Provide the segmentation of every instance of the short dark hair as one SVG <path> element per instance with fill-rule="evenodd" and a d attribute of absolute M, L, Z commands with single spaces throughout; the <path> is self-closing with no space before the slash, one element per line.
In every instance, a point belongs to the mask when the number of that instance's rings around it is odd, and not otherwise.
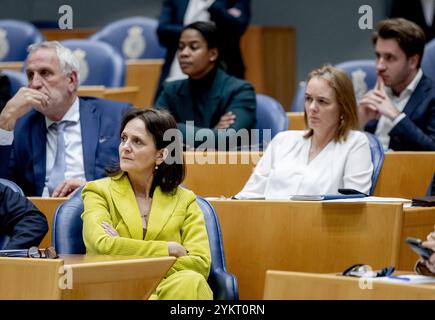
<path fill-rule="evenodd" d="M 426 41 L 426 37 L 424 31 L 415 23 L 403 18 L 394 18 L 380 21 L 377 27 L 377 31 L 374 32 L 372 40 L 375 46 L 378 38 L 387 39 L 392 39 L 396 40 L 400 48 L 404 51 L 405 55 L 409 58 L 417 54 L 419 57 L 418 69 L 420 67 Z"/>
<path fill-rule="evenodd" d="M 209 49 L 214 48 L 218 48 L 219 44 L 218 32 L 215 22 L 210 22 L 199 21 L 192 23 L 184 27 L 182 31 L 183 32 L 188 29 L 193 29 L 199 32 L 205 40 Z"/>
<path fill-rule="evenodd" d="M 163 161 L 155 172 L 150 194 L 151 197 L 155 187 L 159 186 L 163 192 L 168 193 L 174 192 L 177 186 L 181 184 L 185 176 L 185 165 L 183 157 L 183 151 L 181 142 L 173 139 L 169 140 L 164 140 L 164 135 L 167 130 L 172 129 L 177 129 L 176 121 L 172 115 L 166 111 L 154 109 L 144 109 L 132 108 L 125 113 L 121 122 L 120 135 L 121 135 L 127 123 L 136 118 L 142 120 L 148 133 L 152 136 L 154 142 L 157 150 L 165 148 L 174 143 L 175 148 L 173 151 L 175 157 L 179 156 L 180 158 L 168 164 L 166 161 Z M 117 165 L 106 170 L 108 176 L 114 176 L 122 172 L 119 163 Z"/>

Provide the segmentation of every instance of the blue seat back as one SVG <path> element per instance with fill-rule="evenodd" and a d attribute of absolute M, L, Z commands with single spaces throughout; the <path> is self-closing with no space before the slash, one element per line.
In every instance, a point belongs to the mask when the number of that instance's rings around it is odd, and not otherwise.
<path fill-rule="evenodd" d="M 2 184 L 8 187 L 14 191 L 18 193 L 23 196 L 24 196 L 24 193 L 20 187 L 14 182 L 6 179 L 0 178 L 0 184 Z M 5 234 L 0 234 L 0 250 L 4 249 L 8 243 L 10 239 L 11 238 L 7 235 Z"/>
<path fill-rule="evenodd" d="M 426 44 L 422 60 L 422 67 L 424 74 L 430 78 L 435 82 L 435 38 L 428 43 Z"/>
<path fill-rule="evenodd" d="M 231 274 L 226 271 L 225 260 L 220 227 L 218 219 L 213 207 L 203 198 L 197 197 L 198 204 L 204 215 L 211 250 L 212 262 L 210 274 L 208 282 L 214 294 L 215 300 L 238 300 L 238 290 L 236 278 Z M 58 254 L 86 254 L 86 249 L 83 240 L 82 231 L 83 223 L 81 217 L 84 207 L 80 189 L 68 200 L 58 207 L 55 214 L 52 231 L 52 237 L 55 248 Z"/>
<path fill-rule="evenodd" d="M 27 49 L 29 45 L 43 41 L 43 36 L 34 25 L 24 21 L 9 19 L 0 19 L 0 61 L 24 61 L 27 56 Z"/>
<path fill-rule="evenodd" d="M 4 74 L 9 78 L 11 86 L 11 96 L 15 95 L 16 92 L 22 87 L 26 87 L 28 84 L 27 76 L 22 72 L 15 71 L 11 70 L 3 70 L 2 73 Z"/>
<path fill-rule="evenodd" d="M 375 87 L 377 77 L 376 70 L 376 65 L 374 60 L 352 60 L 337 64 L 335 67 L 339 68 L 345 71 L 349 77 L 352 81 L 354 88 L 355 94 L 357 101 L 369 90 Z M 306 82 L 300 82 L 296 91 L 296 93 L 293 99 L 291 109 L 292 112 L 304 112 L 304 101 L 306 86 Z"/>
<path fill-rule="evenodd" d="M 270 129 L 271 131 L 271 139 L 280 132 L 288 130 L 288 118 L 285 111 L 282 106 L 278 101 L 271 97 L 266 95 L 261 94 L 257 94 L 256 97 L 257 108 L 256 109 L 256 129 L 260 129 L 259 138 L 260 145 L 262 145 L 263 139 L 263 130 Z M 264 146 L 265 148 L 270 141 L 265 141 Z"/>
<path fill-rule="evenodd" d="M 94 41 L 86 39 L 73 39 L 63 41 L 62 44 L 70 49 L 79 60 L 80 64 L 80 85 L 102 85 L 108 87 L 119 87 L 124 86 L 126 68 L 124 60 L 118 52 L 112 47 L 106 43 L 98 41 Z"/>
<path fill-rule="evenodd" d="M 372 181 L 372 185 L 370 191 L 370 195 L 373 195 L 381 168 L 384 160 L 384 151 L 382 145 L 376 136 L 370 133 L 366 132 L 365 133 L 368 138 L 370 147 L 372 163 L 373 165 Z"/>
<path fill-rule="evenodd" d="M 118 52 L 122 55 L 124 59 L 164 59 L 167 50 L 159 44 L 156 32 L 158 25 L 158 21 L 152 18 L 140 16 L 136 16 L 119 20 L 106 25 L 103 29 L 94 34 L 89 38 L 92 40 L 97 40 L 105 42 L 116 48 Z"/>

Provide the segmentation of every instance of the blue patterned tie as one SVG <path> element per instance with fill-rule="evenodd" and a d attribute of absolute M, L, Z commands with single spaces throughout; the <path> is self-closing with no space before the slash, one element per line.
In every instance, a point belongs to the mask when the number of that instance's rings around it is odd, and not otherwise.
<path fill-rule="evenodd" d="M 49 177 L 47 186 L 50 196 L 51 196 L 56 187 L 65 179 L 66 164 L 65 153 L 65 147 L 64 134 L 65 128 L 69 121 L 63 121 L 58 123 L 54 123 L 50 126 L 50 130 L 52 130 L 56 133 L 57 139 L 57 145 L 55 159 L 54 164 Z"/>

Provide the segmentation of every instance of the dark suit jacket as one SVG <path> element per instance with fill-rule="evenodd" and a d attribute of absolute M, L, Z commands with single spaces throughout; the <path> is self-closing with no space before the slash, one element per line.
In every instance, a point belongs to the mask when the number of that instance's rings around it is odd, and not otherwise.
<path fill-rule="evenodd" d="M 0 114 L 1 112 L 8 101 L 11 97 L 11 86 L 9 78 L 6 75 L 0 74 Z"/>
<path fill-rule="evenodd" d="M 392 5 L 391 13 L 390 17 L 402 17 L 414 22 L 422 28 L 426 35 L 426 41 L 428 42 L 435 37 L 435 18 L 431 26 L 428 26 L 425 19 L 422 7 L 420 0 L 395 0 Z"/>
<path fill-rule="evenodd" d="M 0 183 L 0 237 L 4 237 L 9 238 L 9 241 L 3 249 L 26 249 L 32 246 L 38 246 L 47 232 L 48 228 L 46 217 L 26 198 L 18 193 Z"/>
<path fill-rule="evenodd" d="M 390 132 L 390 142 L 389 147 L 395 151 L 435 151 L 435 88 L 433 82 L 424 75 L 423 76 L 405 107 L 403 111 L 406 115 Z M 378 121 L 373 119 L 366 125 L 365 130 L 374 133 L 376 129 Z"/>
<path fill-rule="evenodd" d="M 209 9 L 210 17 L 216 24 L 218 29 L 220 41 L 219 42 L 220 57 L 226 67 L 226 73 L 243 79 L 245 70 L 240 48 L 240 39 L 247 27 L 251 18 L 250 4 L 251 0 L 216 0 Z M 167 48 L 167 52 L 161 75 L 157 92 L 156 99 L 162 89 L 162 84 L 169 74 L 170 68 L 178 48 L 178 43 L 183 27 L 184 16 L 188 5 L 189 0 L 164 0 L 162 10 L 159 19 L 159 25 L 157 30 L 157 34 L 161 45 Z M 236 18 L 230 15 L 227 11 L 231 7 L 237 7 L 242 13 L 240 17 Z"/>
<path fill-rule="evenodd" d="M 44 188 L 46 172 L 46 136 L 47 132 L 44 115 L 34 110 L 17 120 L 14 132 L 14 141 L 12 146 L 0 146 L 0 175 L 17 183 L 27 196 L 41 196 Z M 105 177 L 105 168 L 119 162 L 118 148 L 120 140 L 119 131 L 122 115 L 130 106 L 130 104 L 95 98 L 80 98 L 80 119 L 83 149 L 85 176 L 87 181 Z"/>
<path fill-rule="evenodd" d="M 256 99 L 255 92 L 251 84 L 243 80 L 228 75 L 222 70 L 218 68 L 214 80 L 211 85 L 206 106 L 201 106 L 202 113 L 198 113 L 198 108 L 195 108 L 191 93 L 190 84 L 189 79 L 170 82 L 166 83 L 162 92 L 156 102 L 156 107 L 170 111 L 176 119 L 178 128 L 182 132 L 185 143 L 188 142 L 187 135 L 186 121 L 195 121 L 194 134 L 196 135 L 198 130 L 206 128 L 214 128 L 220 120 L 221 116 L 230 111 L 236 115 L 236 121 L 229 127 L 237 131 L 242 128 L 251 129 L 255 127 L 256 111 Z M 194 143 L 195 148 L 200 145 L 206 140 L 199 140 Z M 217 129 L 213 129 L 214 137 L 218 137 Z"/>

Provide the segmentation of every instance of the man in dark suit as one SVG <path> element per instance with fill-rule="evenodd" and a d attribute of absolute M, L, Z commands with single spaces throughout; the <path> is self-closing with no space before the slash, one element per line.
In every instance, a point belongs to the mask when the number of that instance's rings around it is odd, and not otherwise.
<path fill-rule="evenodd" d="M 178 47 L 178 43 L 183 27 L 191 23 L 199 20 L 204 21 L 204 17 L 208 15 L 210 20 L 216 23 L 219 34 L 219 43 L 220 57 L 226 72 L 231 75 L 242 79 L 244 78 L 245 68 L 240 48 L 240 40 L 246 29 L 250 21 L 251 16 L 250 5 L 251 0 L 199 0 L 195 1 L 183 0 L 164 0 L 158 26 L 157 33 L 161 45 L 167 48 L 167 51 L 156 96 L 157 97 L 162 88 L 162 84 L 167 78 L 170 73 L 172 64 L 176 60 L 176 54 Z M 204 12 L 197 8 L 202 6 Z"/>
<path fill-rule="evenodd" d="M 0 183 L 0 235 L 3 239 L 8 238 L 9 240 L 3 247 L 4 243 L 0 244 L 3 249 L 26 249 L 32 246 L 38 246 L 44 237 L 48 230 L 48 226 L 46 218 L 27 198 L 14 191 L 8 187 Z"/>
<path fill-rule="evenodd" d="M 410 20 L 414 22 L 420 26 L 425 33 L 427 43 L 435 37 L 435 14 L 433 4 L 431 0 L 427 1 L 423 0 L 394 0 L 392 5 L 391 12 L 391 18 L 400 17 Z"/>
<path fill-rule="evenodd" d="M 422 73 L 420 66 L 425 44 L 425 34 L 418 25 L 402 18 L 396 18 L 381 21 L 373 38 L 377 58 L 376 65 L 378 76 L 376 87 L 365 95 L 360 101 L 359 114 L 361 127 L 368 131 L 376 134 L 386 150 L 403 151 L 435 151 L 435 90 L 432 81 Z"/>
<path fill-rule="evenodd" d="M 77 98 L 79 63 L 71 51 L 57 42 L 44 42 L 30 47 L 26 65 L 29 87 L 20 89 L 9 101 L 0 115 L 0 176 L 13 180 L 21 187 L 27 196 L 67 196 L 87 181 L 104 177 L 106 167 L 118 162 L 119 128 L 122 115 L 130 106 L 124 103 L 93 98 Z M 63 134 L 59 134 L 60 126 L 63 126 L 62 130 Z M 58 147 L 60 143 L 62 137 L 62 148 Z"/>

